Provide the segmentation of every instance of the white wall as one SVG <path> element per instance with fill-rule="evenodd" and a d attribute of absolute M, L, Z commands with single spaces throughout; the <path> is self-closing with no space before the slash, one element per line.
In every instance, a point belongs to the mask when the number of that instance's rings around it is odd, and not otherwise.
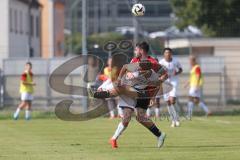
<path fill-rule="evenodd" d="M 9 22 L 8 21 L 9 14 L 8 10 L 9 0 L 0 0 L 0 10 L 1 12 L 0 17 L 1 21 L 0 30 L 1 35 L 0 38 L 0 68 L 2 68 L 2 60 L 8 57 L 8 46 L 9 38 L 8 34 L 9 32 L 8 26 Z"/>
<path fill-rule="evenodd" d="M 10 33 L 9 40 L 9 57 L 27 57 L 29 56 L 28 43 L 28 34 L 30 34 L 29 25 L 28 9 L 28 5 L 25 4 L 16 0 L 10 0 L 9 13 L 11 8 L 13 13 L 13 17 L 12 22 L 14 30 L 13 32 L 7 31 Z M 34 35 L 31 39 L 32 46 L 34 50 L 34 57 L 39 57 L 40 55 L 40 37 L 36 37 L 36 16 L 38 15 L 40 19 L 40 13 L 37 9 L 32 9 L 32 14 L 34 17 L 33 22 L 34 20 Z M 15 13 L 17 10 L 17 25 L 18 27 L 16 29 L 15 20 Z M 22 15 L 22 19 L 20 19 L 20 12 Z M 20 24 L 22 24 L 22 27 L 20 27 Z"/>

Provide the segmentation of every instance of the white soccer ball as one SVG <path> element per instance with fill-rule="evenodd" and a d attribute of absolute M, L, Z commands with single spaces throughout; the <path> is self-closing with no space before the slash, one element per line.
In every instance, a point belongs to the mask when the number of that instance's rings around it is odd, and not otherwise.
<path fill-rule="evenodd" d="M 134 4 L 132 8 L 132 13 L 136 16 L 143 16 L 145 12 L 145 8 L 143 4 L 137 3 L 139 4 Z"/>

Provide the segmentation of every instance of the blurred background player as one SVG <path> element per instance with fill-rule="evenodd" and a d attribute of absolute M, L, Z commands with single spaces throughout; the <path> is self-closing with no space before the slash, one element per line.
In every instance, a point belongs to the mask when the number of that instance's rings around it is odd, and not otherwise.
<path fill-rule="evenodd" d="M 117 70 L 117 68 L 116 67 L 112 67 L 112 58 L 109 58 L 107 62 L 107 66 L 104 69 L 104 76 L 107 78 L 104 80 L 116 80 L 118 75 Z M 115 98 L 108 98 L 107 101 L 108 107 L 109 109 L 110 119 L 116 118 L 118 116 L 115 116 L 115 109 L 117 105 L 117 102 Z M 118 114 L 121 118 L 122 113 L 122 109 L 118 107 Z"/>
<path fill-rule="evenodd" d="M 28 120 L 31 118 L 31 107 L 33 98 L 34 88 L 33 86 L 37 85 L 33 82 L 32 64 L 29 62 L 28 61 L 25 65 L 25 69 L 23 74 L 21 75 L 20 90 L 21 98 L 21 102 L 18 107 L 13 116 L 14 119 L 17 120 L 19 116 L 21 109 L 25 108 L 25 119 Z"/>
<path fill-rule="evenodd" d="M 188 111 L 188 117 L 191 121 L 193 109 L 194 105 L 198 105 L 203 109 L 207 116 L 208 114 L 209 116 L 210 112 L 208 108 L 202 100 L 201 98 L 202 96 L 203 78 L 203 74 L 202 74 L 200 66 L 197 64 L 197 60 L 195 56 L 191 55 L 189 59 L 190 64 L 191 68 L 189 81 L 186 83 L 185 88 L 188 86 L 189 86 L 189 94 Z"/>
<path fill-rule="evenodd" d="M 164 57 L 159 63 L 166 68 L 168 73 L 168 77 L 167 82 L 169 82 L 173 87 L 173 89 L 168 93 L 164 94 L 164 99 L 167 103 L 167 106 L 168 110 L 172 123 L 171 122 L 171 127 L 175 127 L 180 125 L 178 113 L 176 111 L 175 106 L 177 95 L 178 77 L 178 75 L 182 73 L 182 68 L 181 64 L 177 60 L 173 58 L 172 53 L 173 53 L 172 49 L 168 48 L 165 48 L 163 51 Z"/>
<path fill-rule="evenodd" d="M 148 118 L 149 116 L 149 119 L 152 115 L 152 109 L 153 109 L 155 114 L 155 118 L 158 119 L 160 118 L 160 97 L 158 94 L 154 99 L 153 97 L 151 101 L 150 102 L 149 109 L 148 107 L 146 114 Z M 155 58 L 156 61 L 159 62 L 158 59 L 159 58 Z"/>

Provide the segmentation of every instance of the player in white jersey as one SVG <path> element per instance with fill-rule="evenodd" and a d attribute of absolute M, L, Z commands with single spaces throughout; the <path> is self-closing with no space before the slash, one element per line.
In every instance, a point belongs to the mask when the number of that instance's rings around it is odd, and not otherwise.
<path fill-rule="evenodd" d="M 142 98 L 148 101 L 149 97 L 155 96 L 153 95 L 158 92 L 158 88 L 156 86 L 160 87 L 162 81 L 159 80 L 159 75 L 153 70 L 150 62 L 145 63 L 143 59 L 139 64 L 135 63 L 135 65 L 139 65 L 139 70 L 131 72 L 130 73 L 126 64 L 121 71 L 123 70 L 127 69 L 129 71 L 124 76 L 121 76 L 121 72 L 120 73 L 121 80 L 117 86 L 111 85 L 115 88 L 109 88 L 110 85 L 102 86 L 99 87 L 99 90 L 106 90 L 104 91 L 99 91 L 94 94 L 94 98 L 106 98 L 119 95 L 119 106 L 123 108 L 123 117 L 110 141 L 113 148 L 117 148 L 117 140 L 119 137 L 127 127 L 131 119 L 131 115 L 136 111 L 137 118 L 136 116 L 137 121 L 150 130 L 158 139 L 158 147 L 162 146 L 166 135 L 158 129 L 154 123 L 149 119 L 145 117 L 145 109 L 147 108 L 148 104 L 141 106 L 137 106 L 137 101 Z M 131 64 L 130 67 L 131 69 Z"/>
<path fill-rule="evenodd" d="M 171 126 L 171 127 L 175 127 L 180 125 L 178 113 L 176 111 L 175 106 L 177 94 L 178 79 L 178 75 L 182 73 L 182 68 L 181 64 L 177 60 L 173 58 L 172 53 L 173 53 L 172 49 L 168 48 L 165 48 L 163 52 L 164 53 L 164 57 L 159 63 L 167 69 L 168 74 L 168 78 L 166 81 L 170 83 L 173 87 L 173 89 L 168 93 L 164 94 L 164 99 L 167 103 L 167 106 L 170 117 L 172 121 Z"/>

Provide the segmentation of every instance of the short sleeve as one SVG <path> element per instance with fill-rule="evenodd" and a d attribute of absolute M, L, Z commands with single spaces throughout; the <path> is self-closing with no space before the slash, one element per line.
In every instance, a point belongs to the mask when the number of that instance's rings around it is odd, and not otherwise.
<path fill-rule="evenodd" d="M 27 74 L 25 73 L 24 72 L 21 76 L 21 81 L 26 81 L 27 77 Z"/>
<path fill-rule="evenodd" d="M 195 73 L 198 75 L 201 75 L 201 71 L 200 67 L 198 67 L 195 69 Z"/>

